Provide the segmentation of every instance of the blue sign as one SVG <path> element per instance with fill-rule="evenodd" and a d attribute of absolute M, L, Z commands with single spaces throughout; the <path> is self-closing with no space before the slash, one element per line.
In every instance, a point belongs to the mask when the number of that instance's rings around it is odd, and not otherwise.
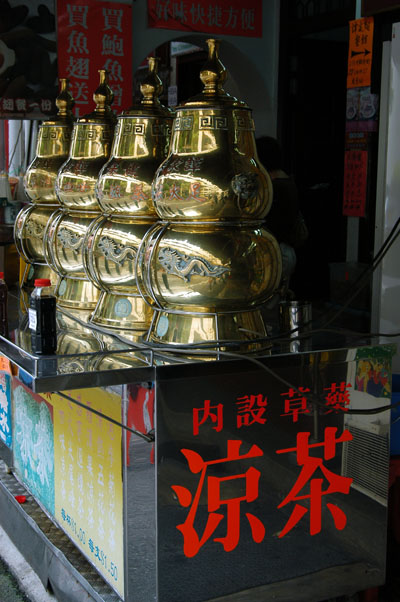
<path fill-rule="evenodd" d="M 11 405 L 11 376 L 3 372 L 0 372 L 0 440 L 10 448 L 12 445 L 12 435 L 11 416 L 12 412 Z"/>

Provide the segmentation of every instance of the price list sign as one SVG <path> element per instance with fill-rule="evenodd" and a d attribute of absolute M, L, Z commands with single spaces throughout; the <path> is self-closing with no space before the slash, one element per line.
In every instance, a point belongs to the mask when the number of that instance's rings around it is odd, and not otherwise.
<path fill-rule="evenodd" d="M 86 406 L 85 409 L 56 394 L 51 395 L 54 406 L 54 433 L 55 517 L 66 532 L 107 581 L 124 598 L 123 530 L 122 518 L 123 512 L 121 446 L 122 445 L 121 428 L 104 418 L 93 413 L 91 409 L 111 418 L 117 422 L 121 422 L 121 405 L 119 396 L 103 389 L 74 390 L 71 395 Z"/>

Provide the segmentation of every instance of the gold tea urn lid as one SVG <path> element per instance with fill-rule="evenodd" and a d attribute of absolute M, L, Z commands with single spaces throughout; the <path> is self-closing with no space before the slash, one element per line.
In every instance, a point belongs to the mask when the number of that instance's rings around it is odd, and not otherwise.
<path fill-rule="evenodd" d="M 60 91 L 57 97 L 55 102 L 58 109 L 57 115 L 55 119 L 57 121 L 64 121 L 72 124 L 73 119 L 72 110 L 75 104 L 73 97 L 69 89 L 69 78 L 59 78 L 60 86 Z"/>
<path fill-rule="evenodd" d="M 186 101 L 176 108 L 178 110 L 185 107 L 195 108 L 196 107 L 201 108 L 202 107 L 221 106 L 236 108 L 246 109 L 250 110 L 247 104 L 226 92 L 223 87 L 227 77 L 227 71 L 219 57 L 220 40 L 216 39 L 208 39 L 206 42 L 208 46 L 208 57 L 200 73 L 200 78 L 204 86 L 202 92 Z"/>
<path fill-rule="evenodd" d="M 161 79 L 158 74 L 158 68 L 160 59 L 156 57 L 150 57 L 147 59 L 148 63 L 148 72 L 140 86 L 142 97 L 141 101 L 135 104 L 129 109 L 121 114 L 121 116 L 137 116 L 141 115 L 146 116 L 158 116 L 172 119 L 173 111 L 161 103 L 159 98 L 163 90 L 163 85 Z"/>
<path fill-rule="evenodd" d="M 58 110 L 56 115 L 53 116 L 42 122 L 39 127 L 39 137 L 40 135 L 40 131 L 44 128 L 53 128 L 56 126 L 64 126 L 72 131 L 74 119 L 72 111 L 75 104 L 74 99 L 69 89 L 69 78 L 59 78 L 60 90 L 55 102 Z M 50 137 L 54 139 L 54 133 Z"/>

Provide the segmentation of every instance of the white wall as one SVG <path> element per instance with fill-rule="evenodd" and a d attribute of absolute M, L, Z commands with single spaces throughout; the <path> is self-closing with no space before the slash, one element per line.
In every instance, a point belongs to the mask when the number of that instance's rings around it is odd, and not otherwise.
<path fill-rule="evenodd" d="M 379 146 L 376 215 L 375 238 L 375 255 L 389 234 L 400 215 L 400 103 L 400 23 L 394 23 L 393 28 L 392 42 L 386 42 L 383 49 Z M 396 333 L 400 331 L 400 237 L 391 247 L 374 274 L 372 308 L 372 330 L 384 333 Z M 385 342 L 398 344 L 398 352 L 393 361 L 393 372 L 400 373 L 400 337 L 382 340 Z"/>
<path fill-rule="evenodd" d="M 229 74 L 225 88 L 229 92 L 248 103 L 253 112 L 256 128 L 256 136 L 265 135 L 276 135 L 277 121 L 278 56 L 279 42 L 279 18 L 280 0 L 263 0 L 263 38 L 253 38 L 234 36 L 221 36 L 220 57 Z M 133 68 L 134 72 L 152 50 L 165 42 L 176 40 L 188 42 L 206 48 L 205 39 L 214 36 L 199 34 L 194 34 L 173 30 L 149 28 L 147 24 L 147 0 L 137 0 L 132 3 L 133 21 Z"/>

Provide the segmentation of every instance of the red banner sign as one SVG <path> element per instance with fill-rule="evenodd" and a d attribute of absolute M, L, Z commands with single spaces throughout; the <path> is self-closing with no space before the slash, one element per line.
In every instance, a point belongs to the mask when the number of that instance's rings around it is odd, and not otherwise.
<path fill-rule="evenodd" d="M 215 34 L 220 35 L 231 35 L 251 37 L 262 37 L 262 0 L 201 0 L 195 3 L 190 0 L 171 1 L 167 0 L 148 0 L 148 23 L 149 27 Z"/>
<path fill-rule="evenodd" d="M 75 0 L 68 2 L 57 0 L 58 48 L 58 69 L 59 77 L 68 77 L 70 81 L 70 89 L 75 101 L 75 115 L 81 116 L 94 110 L 93 94 L 99 83 L 99 69 L 106 69 L 109 74 L 109 83 L 114 93 L 113 109 L 118 113 L 130 107 L 132 103 L 132 10 L 130 5 L 98 0 Z"/>
<path fill-rule="evenodd" d="M 367 172 L 368 154 L 367 150 L 353 149 L 345 151 L 344 187 L 343 212 L 344 216 L 365 217 L 365 210 L 367 186 Z"/>

